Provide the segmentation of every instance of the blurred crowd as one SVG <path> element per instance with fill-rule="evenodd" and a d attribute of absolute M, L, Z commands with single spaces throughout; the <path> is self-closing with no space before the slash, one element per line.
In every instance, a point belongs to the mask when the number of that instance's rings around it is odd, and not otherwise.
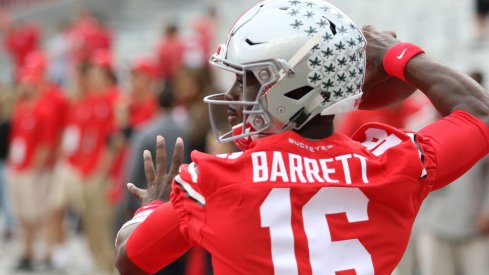
<path fill-rule="evenodd" d="M 131 218 L 139 203 L 127 193 L 125 186 L 128 181 L 145 188 L 142 154 L 144 148 L 154 152 L 156 134 L 163 134 L 170 148 L 178 136 L 185 140 L 186 162 L 190 160 L 190 151 L 197 150 L 217 154 L 236 150 L 232 144 L 217 144 L 210 130 L 207 107 L 201 100 L 214 89 L 215 79 L 207 61 L 215 47 L 216 14 L 213 9 L 194 19 L 192 37 L 184 37 L 178 26 L 171 24 L 164 26 L 160 40 L 149 55 L 134 59 L 127 69 L 115 63 L 113 31 L 88 9 L 80 9 L 69 22 L 60 23 L 57 33 L 43 43 L 42 30 L 37 24 L 27 21 L 11 21 L 0 17 L 3 43 L 13 68 L 12 84 L 0 86 L 0 211 L 4 226 L 1 238 L 5 240 L 15 238 L 22 244 L 21 252 L 13 268 L 20 271 L 43 270 L 66 270 L 69 266 L 66 242 L 71 231 L 84 236 L 90 256 L 85 260 L 82 272 L 89 274 L 114 274 L 113 255 L 115 234 L 122 224 Z M 481 162 L 472 171 L 452 185 L 431 195 L 413 233 L 412 244 L 398 270 L 398 274 L 487 274 L 489 259 L 489 189 L 486 183 L 487 163 Z M 342 118 L 337 125 L 340 132 L 350 135 L 363 123 L 374 121 L 390 124 L 396 127 L 417 130 L 436 118 L 436 112 L 419 93 L 401 104 L 384 110 L 355 112 Z M 158 274 L 183 274 L 202 275 L 211 274 L 209 256 L 202 250 L 193 250 Z M 480 38 L 485 39 L 485 24 L 480 24 Z M 487 17 L 485 5 L 478 17 L 481 21 Z M 474 71 L 473 78 L 482 83 L 482 74 Z M 34 249 L 36 242 L 44 242 L 43 251 Z"/>
<path fill-rule="evenodd" d="M 22 247 L 15 269 L 22 271 L 38 269 L 63 269 L 68 266 L 65 243 L 68 230 L 77 230 L 84 236 L 91 255 L 84 270 L 90 274 L 110 274 L 114 272 L 113 253 L 115 233 L 122 223 L 131 218 L 139 203 L 126 192 L 125 184 L 130 181 L 143 188 L 146 182 L 142 165 L 142 153 L 145 148 L 154 151 L 156 134 L 163 134 L 170 146 L 181 136 L 186 142 L 186 157 L 188 162 L 190 150 L 198 150 L 216 153 L 234 149 L 213 144 L 214 137 L 209 135 L 210 127 L 207 116 L 207 107 L 201 100 L 213 87 L 213 78 L 207 60 L 214 45 L 214 12 L 211 10 L 195 19 L 193 36 L 183 38 L 177 25 L 167 24 L 152 54 L 133 60 L 125 74 L 120 74 L 121 68 L 114 63 L 112 31 L 88 9 L 80 9 L 70 22 L 60 25 L 59 32 L 43 46 L 42 31 L 35 23 L 24 21 L 6 22 L 3 32 L 3 43 L 13 65 L 12 85 L 1 88 L 0 144 L 1 198 L 5 221 L 4 238 L 18 238 Z M 182 274 L 188 262 L 195 262 L 187 267 L 205 274 L 207 259 L 203 251 L 193 251 L 169 269 L 172 274 Z M 44 251 L 40 253 L 34 249 L 35 242 L 45 242 Z M 122 88 L 121 81 L 130 83 Z"/>
<path fill-rule="evenodd" d="M 39 4 L 39 2 L 55 2 L 58 0 L 0 0 L 0 7 L 9 9 L 22 7 Z"/>

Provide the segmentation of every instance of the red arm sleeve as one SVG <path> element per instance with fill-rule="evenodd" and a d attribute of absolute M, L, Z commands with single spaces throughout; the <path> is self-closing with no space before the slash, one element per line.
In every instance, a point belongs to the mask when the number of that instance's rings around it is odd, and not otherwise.
<path fill-rule="evenodd" d="M 178 220 L 174 209 L 171 203 L 165 203 L 148 216 L 132 233 L 126 244 L 126 251 L 129 258 L 133 263 L 146 272 L 153 274 L 167 265 L 171 263 L 184 254 L 191 247 L 185 240 L 180 232 Z"/>
<path fill-rule="evenodd" d="M 436 122 L 431 124 L 418 132 L 417 139 L 423 151 L 425 157 L 424 164 L 428 174 L 426 180 L 433 190 L 443 187 L 458 178 L 471 168 L 475 163 L 489 152 L 489 128 L 484 123 L 467 112 L 461 111 L 456 111 L 450 115 Z"/>

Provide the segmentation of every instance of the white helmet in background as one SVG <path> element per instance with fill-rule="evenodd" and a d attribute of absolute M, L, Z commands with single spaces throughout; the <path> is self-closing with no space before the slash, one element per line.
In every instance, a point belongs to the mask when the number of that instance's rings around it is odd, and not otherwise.
<path fill-rule="evenodd" d="M 362 88 L 365 72 L 365 50 L 366 42 L 362 33 L 355 23 L 343 12 L 328 2 L 320 0 L 299 1 L 295 0 L 270 0 L 259 2 L 240 17 L 233 26 L 226 41 L 210 59 L 212 65 L 243 76 L 243 94 L 246 93 L 246 73 L 252 73 L 260 83 L 261 87 L 256 97 L 251 99 L 244 94 L 239 101 L 226 101 L 223 94 L 208 95 L 204 100 L 210 104 L 210 120 L 219 141 L 229 141 L 244 138 L 256 137 L 263 134 L 272 134 L 292 129 L 299 129 L 316 115 L 329 115 L 352 111 L 358 108 L 362 95 Z M 232 130 L 223 131 L 217 126 L 214 110 L 215 105 L 243 105 L 243 121 Z"/>

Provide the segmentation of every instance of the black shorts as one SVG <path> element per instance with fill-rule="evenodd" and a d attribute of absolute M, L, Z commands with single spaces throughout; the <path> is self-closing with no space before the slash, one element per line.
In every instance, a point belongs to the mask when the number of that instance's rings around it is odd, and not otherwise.
<path fill-rule="evenodd" d="M 476 10 L 478 15 L 486 16 L 489 12 L 489 0 L 477 0 L 476 5 Z"/>

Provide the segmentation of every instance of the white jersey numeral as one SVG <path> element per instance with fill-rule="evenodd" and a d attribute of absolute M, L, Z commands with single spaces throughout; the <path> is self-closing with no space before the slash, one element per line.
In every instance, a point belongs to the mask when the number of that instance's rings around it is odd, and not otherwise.
<path fill-rule="evenodd" d="M 356 222 L 368 220 L 367 208 L 369 199 L 357 188 L 330 187 L 321 189 L 302 207 L 302 213 L 304 224 L 304 230 L 307 236 L 312 274 L 319 274 L 334 275 L 338 271 L 353 269 L 360 275 L 374 274 L 373 262 L 369 253 L 358 239 L 332 241 L 329 226 L 325 215 L 330 214 L 345 213 L 349 222 Z M 274 274 L 298 274 L 297 262 L 294 250 L 294 234 L 292 228 L 292 209 L 290 195 L 290 188 L 274 188 L 267 197 L 260 208 L 261 220 L 262 227 L 268 227 L 271 235 L 272 258 L 274 267 Z"/>
<path fill-rule="evenodd" d="M 298 273 L 296 261 L 292 261 L 289 259 L 295 259 L 294 253 L 294 238 L 291 224 L 292 220 L 292 216 L 290 202 L 290 188 L 273 188 L 260 208 L 261 220 L 262 227 L 269 227 L 272 245 L 272 257 L 274 264 L 274 274 L 289 274 L 293 275 Z M 294 258 L 290 258 L 292 254 Z"/>
<path fill-rule="evenodd" d="M 381 129 L 374 128 L 370 128 L 365 131 L 366 136 L 366 140 L 361 144 L 369 150 L 376 156 L 379 156 L 386 152 L 389 149 L 400 144 L 403 141 L 399 137 L 393 134 L 388 135 L 386 131 Z"/>

